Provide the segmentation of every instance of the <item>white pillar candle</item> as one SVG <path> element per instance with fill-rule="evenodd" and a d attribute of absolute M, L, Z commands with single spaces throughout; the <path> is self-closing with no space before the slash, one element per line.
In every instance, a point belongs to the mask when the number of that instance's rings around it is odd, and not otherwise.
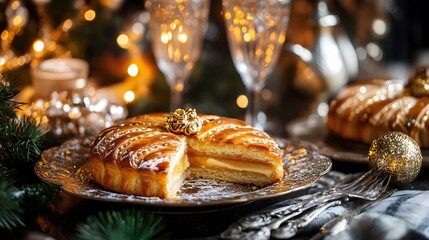
<path fill-rule="evenodd" d="M 35 92 L 35 96 L 44 98 L 49 97 L 52 92 L 57 91 L 57 92 L 83 89 L 86 86 L 88 77 L 89 66 L 87 62 L 81 59 L 73 58 L 54 58 L 43 61 L 38 65 L 31 69 L 32 82 Z"/>

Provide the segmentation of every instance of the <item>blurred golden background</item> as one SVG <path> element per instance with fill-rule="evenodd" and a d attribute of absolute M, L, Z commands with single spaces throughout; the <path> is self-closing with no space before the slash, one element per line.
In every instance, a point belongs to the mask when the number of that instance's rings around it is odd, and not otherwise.
<path fill-rule="evenodd" d="M 408 78 L 417 66 L 426 64 L 429 59 L 426 9 L 429 3 L 423 0 L 408 1 L 404 0 L 293 0 L 285 46 L 279 60 L 262 93 L 268 124 L 268 130 L 283 135 L 287 135 L 286 124 L 293 120 L 306 117 L 311 113 L 325 114 L 327 106 L 318 104 L 328 100 L 341 88 L 350 82 L 368 78 Z M 88 91 L 94 91 L 106 96 L 113 97 L 126 104 L 130 116 L 157 111 L 167 111 L 170 93 L 164 77 L 156 66 L 151 47 L 150 35 L 147 24 L 150 18 L 144 7 L 143 1 L 103 0 L 82 1 L 38 0 L 2 0 L 0 4 L 0 22 L 2 45 L 0 60 L 0 72 L 9 80 L 17 82 L 21 89 L 24 100 L 33 101 L 37 95 L 32 88 L 31 66 L 51 57 L 71 57 L 85 59 L 89 65 Z M 212 0 L 210 8 L 209 25 L 206 33 L 201 56 L 193 71 L 184 92 L 185 105 L 193 106 L 200 112 L 243 118 L 247 100 L 244 86 L 232 63 L 227 43 L 221 1 Z M 323 62 L 337 61 L 336 66 L 343 66 L 340 75 L 323 66 Z M 341 59 L 335 59 L 333 47 L 340 49 Z M 326 36 L 332 38 L 335 42 L 325 43 Z M 327 8 L 320 7 L 322 2 Z"/>

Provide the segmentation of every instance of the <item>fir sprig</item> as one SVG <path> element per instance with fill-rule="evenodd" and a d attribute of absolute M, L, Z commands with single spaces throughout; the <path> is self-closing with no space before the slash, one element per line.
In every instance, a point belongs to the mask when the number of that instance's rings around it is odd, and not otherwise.
<path fill-rule="evenodd" d="M 23 103 L 18 102 L 14 100 L 17 95 L 20 91 L 16 89 L 14 82 L 6 82 L 0 73 L 0 160 L 10 160 L 16 162 L 33 162 L 40 157 L 41 152 L 40 148 L 42 144 L 42 137 L 46 132 L 39 129 L 38 125 L 35 120 L 28 117 L 25 117 L 21 119 L 17 118 L 17 111 Z"/>
<path fill-rule="evenodd" d="M 21 119 L 16 118 L 6 122 L 0 127 L 0 131 L 3 131 L 0 135 L 0 149 L 4 151 L 0 156 L 0 160 L 7 160 L 20 161 L 34 163 L 40 156 L 41 152 L 40 148 L 42 145 L 42 137 L 45 135 L 46 131 L 40 130 L 35 120 L 29 117 L 25 117 Z"/>
<path fill-rule="evenodd" d="M 86 220 L 86 222 L 78 226 L 78 238 L 84 240 L 113 240 L 117 239 L 128 240 L 166 239 L 168 235 L 162 234 L 162 232 L 165 226 L 161 217 L 145 212 L 134 209 L 127 209 L 123 211 L 109 211 L 105 213 L 100 212 L 96 215 L 89 216 Z"/>
<path fill-rule="evenodd" d="M 22 104 L 13 100 L 20 91 L 16 89 L 15 88 L 15 84 L 4 81 L 2 75 L 0 75 L 0 121 L 8 121 L 9 119 L 16 118 L 16 110 L 18 110 Z"/>
<path fill-rule="evenodd" d="M 11 230 L 16 227 L 25 225 L 21 219 L 22 210 L 19 205 L 19 203 L 15 197 L 15 193 L 17 190 L 12 184 L 11 180 L 8 177 L 9 174 L 3 170 L 0 174 L 0 228 L 5 229 Z"/>

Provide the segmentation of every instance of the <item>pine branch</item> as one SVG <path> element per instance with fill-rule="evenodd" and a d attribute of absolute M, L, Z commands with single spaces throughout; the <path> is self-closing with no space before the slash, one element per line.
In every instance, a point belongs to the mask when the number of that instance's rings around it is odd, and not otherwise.
<path fill-rule="evenodd" d="M 0 177 L 0 228 L 11 230 L 16 227 L 21 226 L 25 226 L 20 216 L 22 214 L 22 210 L 19 205 L 17 200 L 15 197 L 16 188 L 12 186 L 12 184 L 7 177 L 9 175 L 3 168 Z"/>
<path fill-rule="evenodd" d="M 16 118 L 16 110 L 20 109 L 20 105 L 24 104 L 20 103 L 13 100 L 13 99 L 20 91 L 15 89 L 15 84 L 13 83 L 9 83 L 3 80 L 3 76 L 1 74 L 0 77 L 0 123 L 4 121 L 7 121 L 11 119 Z"/>
<path fill-rule="evenodd" d="M 42 142 L 42 137 L 45 135 L 46 131 L 38 129 L 38 124 L 31 117 L 25 117 L 21 119 L 13 119 L 4 123 L 4 125 L 0 127 L 1 134 L 0 135 L 0 149 L 3 150 L 3 154 L 0 154 L 0 160 L 10 160 L 16 162 L 29 162 L 33 163 L 40 158 Z"/>
<path fill-rule="evenodd" d="M 113 240 L 117 239 L 128 240 L 166 239 L 167 235 L 161 235 L 162 232 L 165 226 L 161 217 L 158 217 L 152 214 L 141 211 L 138 211 L 134 209 L 128 209 L 120 212 L 116 211 L 109 211 L 105 213 L 100 212 L 95 216 L 88 217 L 85 223 L 78 226 L 78 238 L 84 240 Z"/>
<path fill-rule="evenodd" d="M 15 162 L 33 162 L 40 157 L 41 152 L 40 148 L 42 144 L 41 138 L 46 133 L 38 129 L 38 124 L 32 119 L 28 117 L 24 117 L 23 119 L 18 119 L 16 112 L 23 103 L 14 101 L 14 99 L 20 91 L 15 89 L 15 84 L 4 81 L 3 77 L 0 73 L 0 160 L 9 160 Z"/>

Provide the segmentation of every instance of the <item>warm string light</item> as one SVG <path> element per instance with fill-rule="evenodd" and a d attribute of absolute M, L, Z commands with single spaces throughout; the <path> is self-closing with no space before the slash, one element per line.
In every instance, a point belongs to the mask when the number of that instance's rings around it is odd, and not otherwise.
<path fill-rule="evenodd" d="M 124 93 L 124 100 L 128 103 L 133 102 L 135 99 L 135 93 L 132 91 L 130 90 Z"/>
<path fill-rule="evenodd" d="M 136 64 L 132 63 L 134 64 L 129 65 L 128 69 L 127 73 L 128 71 L 129 76 L 133 77 L 137 76 L 139 69 L 139 68 Z"/>
<path fill-rule="evenodd" d="M 12 0 L 6 8 L 6 16 L 8 23 L 7 29 L 3 30 L 0 36 L 1 38 L 2 54 L 0 57 L 0 73 L 5 71 L 17 69 L 29 63 L 33 60 L 37 60 L 51 53 L 63 54 L 64 50 L 57 43 L 61 38 L 75 26 L 79 26 L 83 20 L 88 21 L 92 21 L 95 19 L 96 15 L 95 11 L 85 5 L 84 1 L 76 0 L 76 9 L 80 9 L 80 13 L 73 19 L 67 19 L 61 24 L 57 28 L 53 28 L 49 14 L 46 13 L 45 6 L 50 1 L 33 1 L 36 5 L 36 12 L 40 20 L 39 25 L 39 38 L 33 43 L 32 47 L 27 53 L 17 56 L 11 47 L 12 43 L 17 35 L 19 35 L 26 24 L 28 20 L 28 10 L 20 0 Z M 79 16 L 85 16 L 83 18 Z"/>
<path fill-rule="evenodd" d="M 14 52 L 11 48 L 12 43 L 17 35 L 21 33 L 23 28 L 26 24 L 28 20 L 28 11 L 22 4 L 20 0 L 13 0 L 9 2 L 6 8 L 6 12 L 5 12 L 7 23 L 7 28 L 2 31 L 1 36 L 1 42 L 2 54 L 0 57 L 0 74 L 5 69 L 10 69 L 17 68 L 29 62 L 29 58 L 28 54 L 24 54 L 20 56 L 16 56 Z"/>
<path fill-rule="evenodd" d="M 87 21 L 93 21 L 95 19 L 96 15 L 95 11 L 91 9 L 87 9 L 89 10 L 85 11 L 84 15 L 84 19 Z"/>
<path fill-rule="evenodd" d="M 141 12 L 136 14 L 131 19 L 130 23 L 125 25 L 124 31 L 117 36 L 116 41 L 119 47 L 127 50 L 130 57 L 130 62 L 127 69 L 128 76 L 124 83 L 125 87 L 123 89 L 124 93 L 122 95 L 125 102 L 132 103 L 138 96 L 147 95 L 149 91 L 148 84 L 151 82 L 147 80 L 153 75 L 153 68 L 147 66 L 149 65 L 144 59 L 142 55 L 142 50 L 139 43 L 144 36 L 147 24 L 149 20 L 149 16 L 147 12 Z"/>
<path fill-rule="evenodd" d="M 22 32 L 27 23 L 28 17 L 28 11 L 22 0 L 11 0 L 7 7 L 5 17 L 8 22 L 8 27 L 1 32 L 0 37 L 2 50 L 0 53 L 0 73 L 20 68 L 29 63 L 36 64 L 47 56 L 66 56 L 70 53 L 64 49 L 58 42 L 63 41 L 69 31 L 97 18 L 97 12 L 88 5 L 92 1 L 74 0 L 73 7 L 78 10 L 77 14 L 70 18 L 65 19 L 62 23 L 55 27 L 52 24 L 52 20 L 46 10 L 47 5 L 51 0 L 32 0 L 37 8 L 35 12 L 40 20 L 38 28 L 38 35 L 27 52 L 21 55 L 17 55 L 12 47 L 12 43 L 16 37 Z M 118 97 L 129 103 L 133 102 L 137 97 L 147 95 L 150 91 L 148 86 L 153 78 L 154 73 L 153 64 L 147 61 L 142 55 L 143 51 L 140 46 L 141 41 L 144 37 L 149 19 L 149 14 L 146 12 L 138 12 L 131 16 L 127 24 L 124 25 L 124 31 L 118 35 L 116 39 L 118 46 L 126 50 L 131 59 L 127 70 L 128 76 L 120 86 L 116 86 L 116 93 L 119 93 Z M 179 41 L 187 41 L 187 34 L 182 34 Z M 115 10 L 115 9 L 104 6 L 110 10 Z"/>
<path fill-rule="evenodd" d="M 244 95 L 239 95 L 236 100 L 236 102 L 237 106 L 243 109 L 245 109 L 247 107 L 248 103 L 248 98 Z"/>
<path fill-rule="evenodd" d="M 239 95 L 236 99 L 236 103 L 239 108 L 245 109 L 248 105 L 248 99 L 246 95 Z M 273 97 L 273 95 L 272 91 L 268 89 L 264 89 L 263 91 L 262 89 L 261 95 L 262 99 L 266 101 L 270 101 Z"/>
<path fill-rule="evenodd" d="M 46 5 L 51 1 L 47 0 L 33 0 L 37 7 L 36 12 L 40 20 L 38 37 L 33 43 L 28 52 L 17 57 L 11 46 L 17 34 L 18 35 L 26 24 L 28 19 L 28 10 L 20 0 L 12 0 L 6 10 L 7 14 L 8 26 L 0 35 L 2 49 L 0 57 L 0 73 L 6 71 L 17 69 L 32 61 L 36 64 L 41 59 L 50 54 L 63 57 L 66 52 L 58 42 L 64 38 L 71 29 L 79 27 L 86 22 L 90 22 L 95 20 L 97 16 L 97 12 L 89 6 L 85 1 L 79 0 L 74 0 L 74 7 L 80 11 L 72 18 L 68 18 L 56 27 L 53 27 L 49 14 L 46 13 Z M 124 27 L 125 31 L 117 36 L 116 41 L 119 47 L 128 51 L 131 60 L 127 70 L 128 76 L 124 81 L 124 85 L 118 88 L 123 92 L 120 95 L 122 99 L 129 103 L 134 101 L 136 96 L 140 96 L 149 92 L 148 81 L 154 73 L 153 66 L 144 59 L 140 45 L 140 42 L 143 38 L 149 18 L 149 14 L 145 12 L 138 12 Z M 187 41 L 187 36 L 186 33 L 180 35 L 180 41 Z"/>

